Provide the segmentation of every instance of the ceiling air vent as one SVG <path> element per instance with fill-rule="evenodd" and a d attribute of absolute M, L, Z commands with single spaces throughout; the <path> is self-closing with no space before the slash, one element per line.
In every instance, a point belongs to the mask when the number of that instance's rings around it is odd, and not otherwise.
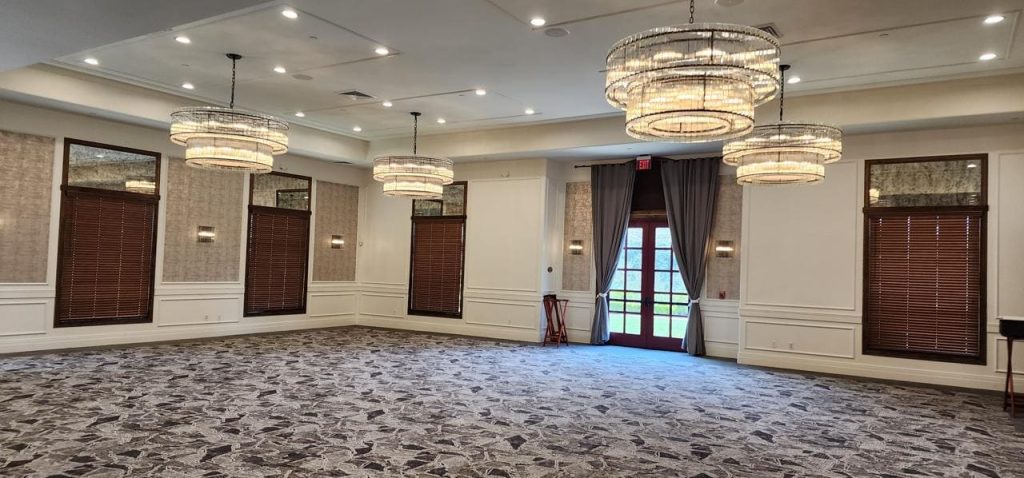
<path fill-rule="evenodd" d="M 346 96 L 350 99 L 354 101 L 373 99 L 373 96 L 356 90 L 351 90 L 349 91 L 340 92 L 339 95 Z"/>
<path fill-rule="evenodd" d="M 756 28 L 760 29 L 776 37 L 776 38 L 780 38 L 783 36 L 774 23 L 770 23 L 763 25 L 757 26 Z"/>

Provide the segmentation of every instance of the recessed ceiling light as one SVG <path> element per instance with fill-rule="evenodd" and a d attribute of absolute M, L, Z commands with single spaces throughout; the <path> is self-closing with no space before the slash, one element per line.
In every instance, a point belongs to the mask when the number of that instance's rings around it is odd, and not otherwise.
<path fill-rule="evenodd" d="M 289 19 L 297 19 L 298 17 L 298 13 L 294 10 L 290 8 L 285 9 L 280 12 L 283 16 Z"/>
<path fill-rule="evenodd" d="M 987 17 L 986 17 L 984 21 L 985 24 L 996 24 L 1001 22 L 1005 20 L 1005 17 L 1002 15 L 992 15 Z"/>
<path fill-rule="evenodd" d="M 487 94 L 487 91 L 484 89 L 480 88 L 475 90 L 475 94 L 478 96 L 483 96 Z"/>
<path fill-rule="evenodd" d="M 388 55 L 390 52 L 389 48 L 384 47 L 379 47 L 375 49 L 375 53 L 382 56 Z"/>
<path fill-rule="evenodd" d="M 545 19 L 541 17 L 535 17 L 530 20 L 530 24 L 536 27 L 538 27 L 542 26 L 546 24 L 546 19 Z"/>
<path fill-rule="evenodd" d="M 354 132 L 361 132 L 362 130 L 363 129 L 359 126 L 355 126 L 352 128 Z"/>
<path fill-rule="evenodd" d="M 527 115 L 531 115 L 535 114 L 535 110 L 531 108 L 526 108 L 523 112 Z"/>
<path fill-rule="evenodd" d="M 393 106 L 393 103 L 390 101 L 384 101 L 382 104 L 384 107 L 389 108 Z"/>
<path fill-rule="evenodd" d="M 189 82 L 186 82 L 181 85 L 183 89 L 191 90 L 195 89 L 194 85 L 193 84 Z"/>
<path fill-rule="evenodd" d="M 295 115 L 297 117 L 305 117 L 305 113 L 301 112 L 296 112 Z"/>
<path fill-rule="evenodd" d="M 95 58 L 93 57 L 89 57 L 82 60 L 87 64 L 95 66 L 99 65 L 99 61 Z"/>
<path fill-rule="evenodd" d="M 288 72 L 287 71 L 286 68 L 282 66 L 275 66 L 273 70 L 277 73 L 283 74 Z"/>
<path fill-rule="evenodd" d="M 443 118 L 439 118 L 435 121 L 440 124 L 445 124 L 446 122 L 447 121 Z"/>
<path fill-rule="evenodd" d="M 792 84 L 796 84 L 801 82 L 803 80 L 798 76 L 793 76 L 787 80 L 787 83 Z"/>
<path fill-rule="evenodd" d="M 979 58 L 980 61 L 987 61 L 992 60 L 997 58 L 997 54 L 989 52 L 981 55 Z"/>
<path fill-rule="evenodd" d="M 190 38 L 186 36 L 182 35 L 178 35 L 180 36 L 175 37 L 175 41 L 182 44 L 190 44 L 191 42 Z"/>

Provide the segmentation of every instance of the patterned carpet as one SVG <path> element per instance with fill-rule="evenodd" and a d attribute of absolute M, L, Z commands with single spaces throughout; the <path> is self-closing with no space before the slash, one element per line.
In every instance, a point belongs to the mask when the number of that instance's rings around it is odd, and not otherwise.
<path fill-rule="evenodd" d="M 705 477 L 1024 476 L 1024 434 L 1015 432 L 996 396 L 757 369 L 675 353 L 583 346 L 557 348 L 359 328 L 349 328 L 160 345 L 0 358 L 0 475 L 90 477 L 143 476 L 292 476 L 655 477 L 670 476 Z"/>

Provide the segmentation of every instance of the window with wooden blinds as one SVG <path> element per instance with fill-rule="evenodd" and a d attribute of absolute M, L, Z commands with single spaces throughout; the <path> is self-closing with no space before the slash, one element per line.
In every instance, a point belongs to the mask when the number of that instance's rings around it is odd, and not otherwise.
<path fill-rule="evenodd" d="M 414 217 L 412 225 L 412 257 L 410 275 L 409 306 L 408 314 L 461 318 L 462 310 L 462 293 L 465 228 L 465 217 L 434 217 L 430 218 Z"/>
<path fill-rule="evenodd" d="M 892 175 L 893 180 L 903 182 L 919 181 L 923 184 L 892 185 L 878 179 L 880 170 L 875 170 L 875 181 L 871 199 L 875 204 L 926 204 L 921 206 L 865 207 L 865 270 L 863 347 L 866 354 L 899 356 L 912 358 L 973 363 L 985 363 L 985 268 L 986 212 L 983 170 L 977 172 L 977 185 L 972 187 L 969 179 L 942 184 L 943 174 L 921 175 Z M 933 171 L 983 169 L 984 157 L 963 163 L 929 166 Z M 966 205 L 930 205 L 960 202 Z M 869 161 L 869 182 L 873 166 Z"/>
<path fill-rule="evenodd" d="M 55 309 L 55 327 L 151 322 L 152 316 L 156 224 L 158 202 L 159 154 L 67 139 L 65 143 L 64 183 L 62 190 Z M 144 182 L 146 187 L 139 189 L 131 185 Z"/>
<path fill-rule="evenodd" d="M 311 178 L 280 173 L 271 173 L 252 177 L 250 192 L 249 220 L 247 234 L 245 301 L 244 316 L 304 314 L 306 309 L 310 214 L 308 209 Z M 281 192 L 286 192 L 289 198 L 285 203 L 280 202 Z M 276 207 L 257 204 L 274 204 Z"/>

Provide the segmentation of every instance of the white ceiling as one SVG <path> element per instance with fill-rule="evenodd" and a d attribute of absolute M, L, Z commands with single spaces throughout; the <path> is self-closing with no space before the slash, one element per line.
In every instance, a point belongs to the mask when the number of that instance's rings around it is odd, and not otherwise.
<path fill-rule="evenodd" d="M 1 0 L 0 5 L 0 71 L 17 68 L 53 58 L 131 38 L 264 3 L 264 0 L 182 0 L 159 2 L 149 2 L 141 9 L 139 0 Z"/>
<path fill-rule="evenodd" d="M 648 28 L 685 22 L 688 12 L 684 2 L 657 0 L 290 0 L 186 25 L 58 58 L 57 64 L 222 104 L 228 97 L 230 66 L 222 54 L 233 51 L 247 56 L 239 65 L 238 105 L 283 116 L 292 122 L 368 139 L 410 134 L 409 110 L 424 112 L 421 130 L 426 134 L 617 114 L 603 99 L 603 66 L 607 49 L 620 38 Z M 697 21 L 720 21 L 753 25 L 774 24 L 782 34 L 783 58 L 804 81 L 788 88 L 796 94 L 997 73 L 1024 68 L 1023 40 L 1017 29 L 1024 0 L 748 0 L 735 7 L 717 7 L 712 0 L 698 0 Z M 377 98 L 358 102 L 337 93 L 354 88 Z M 571 34 L 557 39 L 544 34 L 545 27 L 565 27 Z M 297 9 L 300 18 L 290 21 L 279 14 L 284 5 Z M 983 18 L 994 13 L 1006 14 L 1006 22 L 984 25 Z M 537 30 L 528 23 L 533 16 L 546 17 L 548 25 Z M 1000 58 L 987 62 L 977 61 L 982 52 L 995 52 Z M 98 68 L 81 63 L 87 55 L 100 59 Z M 183 34 L 191 38 L 191 45 L 177 44 L 173 37 Z M 386 45 L 393 53 L 383 58 L 372 51 Z M 188 92 L 179 86 L 188 80 L 197 88 Z M 273 73 L 275 65 L 286 66 L 288 74 Z M 485 97 L 473 94 L 475 88 L 487 88 Z M 380 105 L 386 99 L 395 103 L 391 109 Z M 524 109 L 533 108 L 538 114 L 527 116 Z M 294 79 L 295 74 L 313 77 L 307 80 Z M 295 111 L 304 111 L 305 118 L 295 118 Z M 434 122 L 444 116 L 446 125 Z"/>

